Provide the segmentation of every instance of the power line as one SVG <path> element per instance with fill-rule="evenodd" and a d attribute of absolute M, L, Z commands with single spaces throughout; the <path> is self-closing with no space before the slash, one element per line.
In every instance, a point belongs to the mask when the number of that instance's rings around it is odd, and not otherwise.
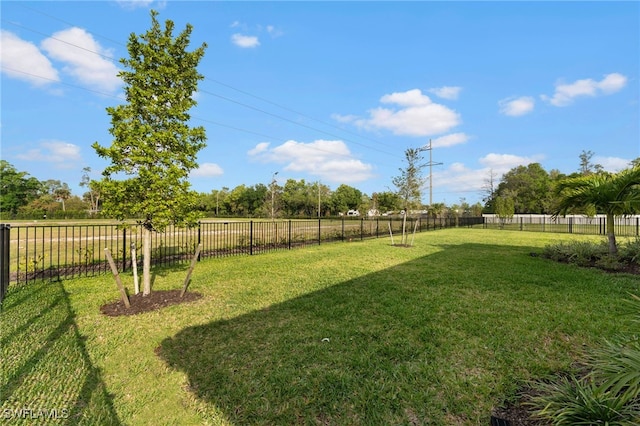
<path fill-rule="evenodd" d="M 102 57 L 111 61 L 115 61 L 115 58 L 103 54 L 83 47 L 72 43 L 49 35 L 33 29 L 14 22 L 5 20 L 6 19 L 1 19 L 2 22 L 5 22 L 10 24 L 27 30 L 47 37 L 54 40 L 88 52 Z"/>
<path fill-rule="evenodd" d="M 26 75 L 30 77 L 36 78 L 56 83 L 78 89 L 102 95 L 104 96 L 121 100 L 125 100 L 124 98 L 112 94 L 99 91 L 80 86 L 75 85 L 58 80 L 47 77 L 42 76 L 8 67 L 3 64 L 0 67 L 5 70 Z"/>
<path fill-rule="evenodd" d="M 261 101 L 306 118 L 355 136 L 390 148 L 394 148 L 375 139 L 355 133 L 351 131 L 311 116 L 293 109 L 257 95 L 251 93 L 215 79 L 208 77 L 204 79 Z M 23 8 L 30 10 L 71 26 L 76 27 L 78 26 L 74 24 L 52 15 L 25 5 L 21 4 Z M 87 32 L 118 45 L 126 48 L 126 44 L 117 41 L 105 36 L 92 32 L 87 31 Z M 103 57 L 112 60 L 116 59 L 106 56 Z M 24 26 L 23 28 L 34 31 Z M 39 34 L 46 35 L 38 32 Z M 100 53 L 94 52 L 92 52 L 98 54 Z"/>
<path fill-rule="evenodd" d="M 352 143 L 361 147 L 396 157 L 401 158 L 399 155 L 386 151 L 381 150 L 334 134 L 317 128 L 300 123 L 277 114 L 266 111 L 262 109 L 203 89 L 198 91 L 241 106 L 242 106 L 290 123 L 302 127 Z M 351 134 L 361 138 L 366 139 L 385 146 L 389 146 L 370 138 L 359 135 L 355 133 L 307 115 L 259 96 L 255 95 L 214 79 L 205 77 L 205 79 L 242 93 L 301 116 L 335 128 L 343 132 Z M 51 38 L 66 44 L 100 56 L 115 63 L 115 58 L 100 53 L 48 35 L 37 30 L 10 21 L 2 20 L 25 29 Z M 46 13 L 27 7 L 29 9 L 64 23 L 68 25 L 77 26 L 71 23 Z M 122 46 L 123 44 L 101 36 L 102 37 Z M 92 32 L 85 30 L 88 33 L 93 34 Z"/>
<path fill-rule="evenodd" d="M 25 5 L 24 2 L 20 2 L 19 5 L 24 8 L 35 12 L 73 27 L 79 27 L 78 25 L 74 24 L 52 15 L 42 11 Z M 101 38 L 109 41 L 115 44 L 126 47 L 126 45 L 120 42 L 94 32 L 89 32 L 92 34 Z"/>
<path fill-rule="evenodd" d="M 124 98 L 111 94 L 90 89 L 84 87 L 71 84 L 50 78 L 7 67 L 2 64 L 1 68 L 10 71 L 26 75 L 30 77 L 61 84 L 70 87 L 98 94 L 120 100 L 125 100 Z M 275 140 L 282 140 L 281 138 L 265 134 L 242 128 L 229 125 L 211 120 L 196 116 L 192 116 L 193 119 L 223 127 L 238 131 L 247 133 Z M 316 147 L 308 144 L 306 147 L 317 151 L 329 153 L 333 155 L 348 158 L 353 158 L 353 155 L 342 154 Z"/>
<path fill-rule="evenodd" d="M 314 127 L 303 124 L 279 115 L 261 109 L 224 96 L 220 95 L 204 90 L 199 90 L 199 92 L 205 93 L 210 95 L 227 101 L 233 103 L 240 105 L 246 108 L 254 110 L 262 113 L 299 126 L 337 138 L 341 139 L 345 139 L 339 136 Z M 354 144 L 389 155 L 395 156 L 396 154 L 391 153 L 384 151 L 350 140 L 346 139 L 346 140 Z"/>
<path fill-rule="evenodd" d="M 360 138 L 368 140 L 373 142 L 387 147 L 394 148 L 377 140 L 369 137 L 360 135 L 356 133 L 335 125 L 313 117 L 282 105 L 264 98 L 234 87 L 225 83 L 219 81 L 205 76 L 205 80 L 207 80 L 228 88 L 267 103 L 275 106 L 284 110 L 294 113 L 298 115 L 320 123 L 327 126 L 335 128 L 346 133 L 348 133 Z"/>

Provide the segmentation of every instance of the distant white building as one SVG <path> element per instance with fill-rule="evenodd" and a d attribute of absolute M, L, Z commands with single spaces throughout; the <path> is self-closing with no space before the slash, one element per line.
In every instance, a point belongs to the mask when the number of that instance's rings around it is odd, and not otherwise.
<path fill-rule="evenodd" d="M 357 210 L 350 210 L 347 212 L 347 216 L 360 216 L 360 212 Z"/>

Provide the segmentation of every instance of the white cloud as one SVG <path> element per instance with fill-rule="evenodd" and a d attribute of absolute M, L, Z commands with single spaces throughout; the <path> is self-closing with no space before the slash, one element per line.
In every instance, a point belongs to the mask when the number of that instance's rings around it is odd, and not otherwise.
<path fill-rule="evenodd" d="M 118 69 L 114 63 L 100 56 L 111 56 L 111 51 L 103 48 L 94 40 L 92 35 L 80 28 L 74 27 L 53 34 L 50 38 L 46 39 L 40 44 L 51 58 L 65 63 L 63 70 L 85 84 L 93 88 L 110 92 L 115 92 L 123 83 L 117 75 Z"/>
<path fill-rule="evenodd" d="M 253 156 L 258 155 L 262 153 L 267 151 L 270 144 L 271 143 L 265 142 L 264 142 L 257 144 L 254 148 L 247 152 L 251 156 Z"/>
<path fill-rule="evenodd" d="M 497 186 L 503 174 L 515 167 L 541 161 L 542 156 L 526 157 L 507 154 L 499 154 L 491 153 L 479 159 L 480 164 L 484 166 L 476 169 L 467 167 L 462 163 L 453 163 L 449 167 L 442 171 L 437 171 L 433 173 L 434 186 L 438 191 L 438 188 L 447 188 L 448 192 L 467 194 L 471 192 L 482 193 L 490 174 L 494 175 L 494 185 Z M 457 202 L 454 200 L 446 200 L 449 202 Z"/>
<path fill-rule="evenodd" d="M 598 89 L 604 93 L 602 94 L 609 94 L 614 93 L 622 89 L 626 85 L 627 79 L 626 77 L 618 73 L 613 73 L 605 76 L 597 85 Z"/>
<path fill-rule="evenodd" d="M 276 27 L 272 25 L 267 25 L 266 28 L 267 33 L 273 38 L 276 38 L 281 36 L 284 34 L 283 31 Z"/>
<path fill-rule="evenodd" d="M 32 43 L 21 39 L 10 31 L 0 30 L 0 59 L 3 65 L 2 72 L 10 77 L 26 81 L 35 86 L 43 86 L 60 81 L 57 70 L 53 66 L 47 57 Z"/>
<path fill-rule="evenodd" d="M 351 123 L 357 120 L 359 116 L 353 115 L 342 115 L 336 113 L 332 114 L 331 113 L 331 118 L 341 123 Z"/>
<path fill-rule="evenodd" d="M 529 113 L 534 110 L 535 102 L 532 97 L 522 96 L 524 97 L 512 98 L 507 98 L 499 101 L 500 113 L 510 116 L 521 116 Z"/>
<path fill-rule="evenodd" d="M 48 141 L 44 141 L 39 144 L 39 148 L 29 150 L 25 154 L 17 155 L 17 158 L 24 160 L 46 162 L 52 164 L 57 168 L 72 168 L 77 166 L 77 162 L 81 160 L 80 147 L 70 143 L 54 140 L 50 140 Z"/>
<path fill-rule="evenodd" d="M 317 140 L 313 142 L 307 143 L 290 140 L 278 146 L 269 149 L 269 143 L 260 143 L 247 153 L 256 160 L 260 162 L 281 164 L 285 171 L 304 173 L 319 177 L 322 181 L 344 183 L 354 183 L 363 181 L 372 177 L 372 166 L 364 163 L 353 157 L 346 144 L 342 141 Z"/>
<path fill-rule="evenodd" d="M 258 37 L 245 35 L 238 33 L 231 35 L 231 42 L 239 47 L 246 48 L 254 48 L 260 45 Z"/>
<path fill-rule="evenodd" d="M 594 156 L 592 162 L 595 164 L 600 164 L 605 171 L 616 173 L 620 171 L 629 167 L 631 160 L 614 157 L 608 157 Z"/>
<path fill-rule="evenodd" d="M 384 129 L 392 131 L 395 135 L 420 136 L 427 136 L 447 132 L 461 123 L 460 116 L 454 111 L 442 105 L 434 103 L 418 89 L 414 89 L 404 92 L 397 92 L 382 96 L 380 102 L 387 104 L 395 104 L 401 108 L 390 108 L 380 107 L 369 110 L 369 118 L 356 118 L 350 119 L 355 125 L 367 129 Z M 351 116 L 336 116 L 344 119 Z"/>
<path fill-rule="evenodd" d="M 534 162 L 539 162 L 543 156 L 525 157 L 508 154 L 500 154 L 490 153 L 480 159 L 479 162 L 487 168 L 499 172 L 505 172 L 520 165 L 527 165 Z"/>
<path fill-rule="evenodd" d="M 467 167 L 461 163 L 453 163 L 445 170 L 433 172 L 433 191 L 436 193 L 443 188 L 446 188 L 448 192 L 454 193 L 459 192 L 462 197 L 467 196 L 470 191 L 481 191 L 488 173 L 488 169 L 472 169 Z M 446 200 L 447 204 L 457 203 L 457 200 Z"/>
<path fill-rule="evenodd" d="M 201 163 L 199 167 L 191 172 L 191 177 L 211 177 L 220 176 L 224 174 L 224 170 L 218 165 L 214 163 Z"/>
<path fill-rule="evenodd" d="M 612 73 L 604 76 L 602 80 L 598 81 L 591 79 L 581 79 L 569 84 L 557 84 L 554 95 L 551 97 L 544 95 L 541 96 L 542 99 L 549 102 L 553 105 L 558 107 L 570 105 L 577 97 L 593 97 L 601 95 L 608 95 L 620 91 L 627 84 L 627 77 L 618 73 Z"/>
<path fill-rule="evenodd" d="M 468 141 L 469 137 L 464 133 L 455 133 L 436 138 L 431 141 L 432 147 L 433 148 L 443 147 L 447 147 L 465 143 Z"/>
<path fill-rule="evenodd" d="M 439 88 L 433 88 L 429 89 L 429 92 L 432 93 L 441 98 L 450 100 L 454 100 L 458 99 L 459 94 L 463 88 L 456 86 L 444 86 Z"/>

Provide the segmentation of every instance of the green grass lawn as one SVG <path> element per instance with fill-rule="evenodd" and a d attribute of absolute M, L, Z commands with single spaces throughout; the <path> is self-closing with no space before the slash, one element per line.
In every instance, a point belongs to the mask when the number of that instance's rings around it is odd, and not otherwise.
<path fill-rule="evenodd" d="M 630 293 L 640 293 L 640 279 L 629 275 L 615 275 L 552 262 L 529 254 L 540 253 L 546 243 L 598 237 L 473 229 L 450 229 L 417 234 L 412 248 L 391 247 L 389 238 L 345 243 L 337 243 L 248 257 L 231 257 L 200 262 L 193 273 L 190 290 L 204 294 L 199 301 L 135 316 L 109 318 L 99 312 L 100 305 L 118 299 L 117 288 L 111 276 L 44 284 L 34 284 L 10 290 L 1 312 L 0 349 L 2 357 L 0 389 L 4 417 L 49 416 L 53 424 L 201 425 L 284 424 L 378 425 L 383 424 L 488 425 L 492 408 L 514 398 L 521 383 L 570 367 L 587 348 L 619 332 L 623 324 L 621 303 Z M 154 289 L 179 289 L 186 274 L 187 265 L 155 271 Z M 124 275 L 125 284 L 131 289 L 131 276 Z"/>

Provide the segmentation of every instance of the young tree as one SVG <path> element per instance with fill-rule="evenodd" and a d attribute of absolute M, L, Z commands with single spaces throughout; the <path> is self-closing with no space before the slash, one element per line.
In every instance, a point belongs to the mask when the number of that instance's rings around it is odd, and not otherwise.
<path fill-rule="evenodd" d="M 90 202 L 90 214 L 93 215 L 98 210 L 100 195 L 96 188 L 95 183 L 91 180 L 90 176 L 91 172 L 91 168 L 87 166 L 82 169 L 82 177 L 80 183 L 80 187 L 85 187 L 89 190 L 82 196 Z"/>
<path fill-rule="evenodd" d="M 421 205 L 422 191 L 425 181 L 422 175 L 422 169 L 427 165 L 423 162 L 422 152 L 423 150 L 419 148 L 408 148 L 405 152 L 406 167 L 399 169 L 401 174 L 392 179 L 392 183 L 396 186 L 398 194 L 402 201 L 402 207 L 405 212 L 403 223 L 403 243 L 406 238 L 406 218 L 411 210 Z"/>
<path fill-rule="evenodd" d="M 640 212 L 640 167 L 636 166 L 622 171 L 617 174 L 603 172 L 579 177 L 569 178 L 558 183 L 556 190 L 560 200 L 553 215 L 566 214 L 577 208 L 582 209 L 591 206 L 600 212 L 606 213 L 606 229 L 608 238 L 610 254 L 617 254 L 614 222 L 615 216 L 631 214 Z"/>
<path fill-rule="evenodd" d="M 119 61 L 128 69 L 119 73 L 124 83 L 126 103 L 106 109 L 111 118 L 110 134 L 114 137 L 111 147 L 103 147 L 96 142 L 92 145 L 100 157 L 109 159 L 111 163 L 104 171 L 99 186 L 103 199 L 103 212 L 122 220 L 128 217 L 140 217 L 145 230 L 143 244 L 143 295 L 150 294 L 150 231 L 164 231 L 168 224 L 195 223 L 197 212 L 194 206 L 198 194 L 191 190 L 187 179 L 190 170 L 197 168 L 196 155 L 205 145 L 206 137 L 204 127 L 190 127 L 188 110 L 197 104 L 193 96 L 202 77 L 196 69 L 206 49 L 206 43 L 192 52 L 187 51 L 192 30 L 190 23 L 177 37 L 173 36 L 174 23 L 168 19 L 163 30 L 157 19 L 158 12 L 151 10 L 151 28 L 142 35 L 131 34 L 127 46 L 129 57 Z"/>
<path fill-rule="evenodd" d="M 514 198 L 507 196 L 499 196 L 494 200 L 495 208 L 495 212 L 498 217 L 500 221 L 500 229 L 504 228 L 505 221 L 513 217 L 515 211 L 515 207 Z"/>

